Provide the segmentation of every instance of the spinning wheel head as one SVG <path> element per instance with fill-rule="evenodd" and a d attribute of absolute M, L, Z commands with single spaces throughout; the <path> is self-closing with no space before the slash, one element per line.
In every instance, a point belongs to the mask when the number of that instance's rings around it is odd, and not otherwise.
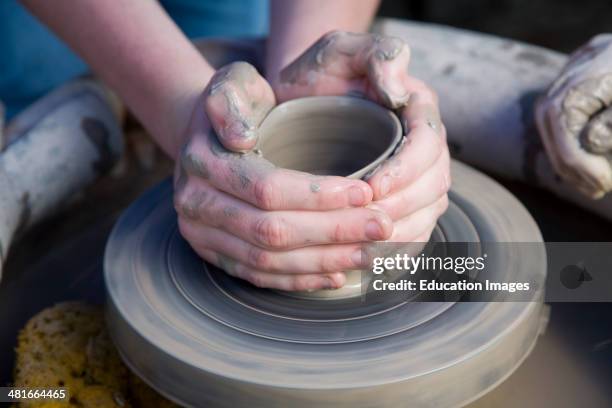
<path fill-rule="evenodd" d="M 172 188 L 169 180 L 147 193 L 129 208 L 117 223 L 109 240 L 105 256 L 105 278 L 108 295 L 107 316 L 111 335 L 125 362 L 141 377 L 164 395 L 186 406 L 231 407 L 247 405 L 254 407 L 286 406 L 299 407 L 324 406 L 401 406 L 410 401 L 426 406 L 457 406 L 477 398 L 508 376 L 522 361 L 533 347 L 540 329 L 541 299 L 525 302 L 458 303 L 444 302 L 398 302 L 382 297 L 375 301 L 356 297 L 330 299 L 323 301 L 255 288 L 203 263 L 179 235 L 172 203 Z M 486 251 L 490 242 L 538 242 L 542 239 L 533 220 L 516 199 L 491 179 L 461 164 L 453 163 L 454 188 L 449 195 L 451 204 L 434 232 L 434 240 L 477 242 Z M 544 280 L 546 257 L 543 251 L 530 253 L 529 258 L 520 253 L 502 253 L 495 273 L 507 274 L 509 265 L 501 261 L 508 255 L 517 261 L 510 267 Z"/>

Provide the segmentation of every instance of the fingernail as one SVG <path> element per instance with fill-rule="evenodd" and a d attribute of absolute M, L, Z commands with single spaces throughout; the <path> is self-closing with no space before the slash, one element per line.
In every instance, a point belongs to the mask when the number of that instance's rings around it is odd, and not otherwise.
<path fill-rule="evenodd" d="M 403 40 L 396 38 L 387 38 L 378 44 L 378 51 L 376 55 L 380 60 L 387 61 L 395 59 L 400 53 L 402 49 L 403 45 Z"/>
<path fill-rule="evenodd" d="M 365 230 L 366 236 L 368 239 L 373 240 L 378 240 L 383 239 L 383 229 L 378 220 L 374 219 L 372 219 L 367 222 Z"/>
<path fill-rule="evenodd" d="M 323 279 L 321 287 L 323 289 L 334 289 L 337 287 L 335 282 L 332 278 L 328 276 L 324 276 Z"/>
<path fill-rule="evenodd" d="M 351 255 L 351 260 L 353 263 L 355 267 L 361 267 L 362 265 L 362 252 L 360 249 L 356 251 Z"/>
<path fill-rule="evenodd" d="M 390 192 L 391 188 L 391 177 L 388 175 L 386 175 L 382 177 L 380 184 L 380 195 L 382 199 L 384 197 Z"/>
<path fill-rule="evenodd" d="M 355 206 L 361 206 L 365 204 L 366 198 L 364 193 L 362 189 L 356 186 L 352 186 L 354 187 L 350 187 L 348 192 L 349 196 L 349 201 L 350 205 Z"/>

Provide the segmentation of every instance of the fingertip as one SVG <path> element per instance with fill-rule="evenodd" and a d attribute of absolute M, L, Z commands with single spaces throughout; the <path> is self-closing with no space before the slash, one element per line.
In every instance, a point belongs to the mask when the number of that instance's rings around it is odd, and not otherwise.
<path fill-rule="evenodd" d="M 379 240 L 386 240 L 392 237 L 394 226 L 393 221 L 390 216 L 386 213 L 381 211 L 373 210 L 377 213 L 376 217 L 378 224 L 379 222 L 381 232 Z"/>
<path fill-rule="evenodd" d="M 381 241 L 389 239 L 393 232 L 393 222 L 390 216 L 373 205 L 368 205 L 369 216 L 368 214 L 365 226 L 365 238 L 371 241 Z"/>
<path fill-rule="evenodd" d="M 374 64 L 374 68 L 370 75 L 370 79 L 375 86 L 375 90 L 381 102 L 389 109 L 398 109 L 406 105 L 410 100 L 412 93 L 407 83 L 407 67 L 409 60 L 409 52 L 404 53 L 402 52 L 393 58 L 380 60 Z"/>
<path fill-rule="evenodd" d="M 375 174 L 369 181 L 373 195 L 373 200 L 378 201 L 383 199 L 389 195 L 392 189 L 393 185 L 393 181 L 391 175 L 387 173 L 381 173 L 379 174 Z"/>
<path fill-rule="evenodd" d="M 368 205 L 372 201 L 374 194 L 370 185 L 366 182 L 359 180 L 349 187 L 347 191 L 349 204 L 354 207 L 362 207 Z"/>
<path fill-rule="evenodd" d="M 346 274 L 343 272 L 338 272 L 327 275 L 326 277 L 325 277 L 328 282 L 328 289 L 338 289 L 342 287 L 343 287 L 346 282 Z"/>
<path fill-rule="evenodd" d="M 231 123 L 226 125 L 225 128 L 219 129 L 215 128 L 215 133 L 220 143 L 227 149 L 233 152 L 240 153 L 248 152 L 256 146 L 258 139 L 258 137 L 256 129 L 249 127 L 240 121 L 235 120 Z"/>
<path fill-rule="evenodd" d="M 257 136 L 234 136 L 230 137 L 224 136 L 219 136 L 219 140 L 222 145 L 227 149 L 235 153 L 246 153 L 254 149 L 257 143 Z"/>

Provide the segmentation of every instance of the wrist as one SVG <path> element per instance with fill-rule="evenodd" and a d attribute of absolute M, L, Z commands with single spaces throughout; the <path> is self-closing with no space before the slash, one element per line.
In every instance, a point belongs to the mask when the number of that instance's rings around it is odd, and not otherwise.
<path fill-rule="evenodd" d="M 168 115 L 161 115 L 160 119 L 167 121 L 161 128 L 166 128 L 165 136 L 168 138 L 169 151 L 166 151 L 174 161 L 178 158 L 181 149 L 184 144 L 190 122 L 204 91 L 213 73 L 190 81 L 185 81 L 183 88 L 175 94 L 168 102 L 168 107 L 165 111 L 169 113 Z M 201 114 L 204 115 L 203 109 Z"/>
<path fill-rule="evenodd" d="M 156 103 L 157 107 L 152 111 L 152 115 L 148 118 L 142 118 L 145 125 L 162 148 L 171 158 L 176 160 L 183 144 L 192 115 L 205 88 L 214 72 L 212 68 L 202 59 L 202 63 L 189 66 L 189 70 L 174 73 L 169 81 L 157 89 L 158 98 Z"/>

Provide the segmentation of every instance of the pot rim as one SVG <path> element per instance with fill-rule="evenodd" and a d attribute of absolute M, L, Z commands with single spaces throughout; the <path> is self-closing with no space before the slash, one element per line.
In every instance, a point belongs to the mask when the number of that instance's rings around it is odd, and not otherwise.
<path fill-rule="evenodd" d="M 307 96 L 286 101 L 274 107 L 264 119 L 259 128 L 263 127 L 272 115 L 278 115 L 282 110 L 299 109 L 305 105 L 310 106 L 314 105 L 323 110 L 327 107 L 332 108 L 340 106 L 356 106 L 382 118 L 387 118 L 392 127 L 393 135 L 391 142 L 381 154 L 368 164 L 360 169 L 345 177 L 355 179 L 360 178 L 364 178 L 369 175 L 386 160 L 391 157 L 402 140 L 403 136 L 403 129 L 400 121 L 396 114 L 383 106 L 369 100 L 353 96 Z M 258 146 L 267 138 L 263 134 L 258 141 Z"/>

